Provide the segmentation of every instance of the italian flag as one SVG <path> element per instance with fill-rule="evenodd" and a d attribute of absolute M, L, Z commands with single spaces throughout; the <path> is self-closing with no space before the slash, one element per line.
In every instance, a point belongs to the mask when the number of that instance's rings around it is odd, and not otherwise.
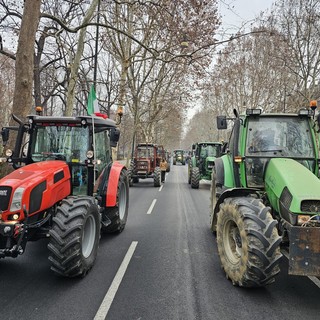
<path fill-rule="evenodd" d="M 87 104 L 87 111 L 88 115 L 97 114 L 95 113 L 100 113 L 100 110 L 98 105 L 98 101 L 96 97 L 95 88 L 94 90 L 94 85 L 92 85 L 89 94 Z"/>

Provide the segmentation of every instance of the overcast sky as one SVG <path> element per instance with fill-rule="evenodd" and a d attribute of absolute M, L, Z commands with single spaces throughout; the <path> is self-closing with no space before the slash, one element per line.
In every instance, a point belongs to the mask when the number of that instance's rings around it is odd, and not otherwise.
<path fill-rule="evenodd" d="M 223 27 L 226 31 L 231 31 L 237 29 L 242 26 L 247 22 L 252 20 L 259 15 L 260 12 L 271 8 L 274 0 L 219 0 L 219 11 L 222 17 L 222 21 Z M 250 25 L 250 22 L 246 24 Z"/>

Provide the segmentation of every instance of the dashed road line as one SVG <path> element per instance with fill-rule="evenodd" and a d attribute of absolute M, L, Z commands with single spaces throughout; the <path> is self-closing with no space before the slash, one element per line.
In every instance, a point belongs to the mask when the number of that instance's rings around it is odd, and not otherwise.
<path fill-rule="evenodd" d="M 94 318 L 94 320 L 103 320 L 105 319 L 113 301 L 119 287 L 123 278 L 127 268 L 135 250 L 138 243 L 137 241 L 132 241 L 132 242 L 119 268 L 108 291 L 105 296 Z"/>
<path fill-rule="evenodd" d="M 151 204 L 147 212 L 147 214 L 151 214 L 157 200 L 158 199 L 154 199 Z"/>

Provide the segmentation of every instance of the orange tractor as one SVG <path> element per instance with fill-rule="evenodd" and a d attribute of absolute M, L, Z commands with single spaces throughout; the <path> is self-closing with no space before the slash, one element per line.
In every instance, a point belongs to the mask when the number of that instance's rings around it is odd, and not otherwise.
<path fill-rule="evenodd" d="M 13 119 L 17 122 L 17 126 L 9 126 L 2 129 L 1 133 L 4 147 L 8 145 L 10 131 L 16 131 L 16 136 L 14 149 L 6 149 L 6 160 L 15 170 L 0 180 L 0 258 L 15 257 L 24 253 L 27 242 L 48 237 L 49 260 L 53 271 L 58 274 L 69 277 L 84 276 L 92 267 L 96 258 L 101 232 L 121 232 L 125 227 L 128 215 L 129 189 L 126 167 L 112 160 L 111 147 L 116 146 L 120 133 L 114 120 L 93 116 L 59 117 L 35 115 L 28 116 L 27 122 L 23 122 L 13 114 Z"/>

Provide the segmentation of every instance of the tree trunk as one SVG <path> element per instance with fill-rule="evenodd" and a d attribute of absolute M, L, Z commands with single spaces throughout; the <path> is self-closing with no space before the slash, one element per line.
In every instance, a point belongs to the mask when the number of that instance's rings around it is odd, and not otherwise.
<path fill-rule="evenodd" d="M 19 37 L 16 57 L 15 80 L 15 88 L 13 100 L 13 113 L 14 113 L 23 120 L 31 111 L 34 106 L 32 96 L 33 80 L 34 58 L 34 53 L 36 33 L 40 18 L 40 14 L 41 0 L 25 0 L 24 5 L 24 9 Z"/>
<path fill-rule="evenodd" d="M 65 116 L 73 116 L 73 110 L 76 91 L 76 85 L 78 78 L 78 72 L 82 55 L 83 54 L 85 37 L 86 33 L 86 28 L 82 28 L 80 31 L 78 42 L 77 50 L 74 59 L 71 63 L 71 68 L 70 79 L 68 87 L 67 98 L 67 102 Z M 83 24 L 89 23 L 91 19 L 98 4 L 99 0 L 93 0 L 89 8 L 83 21 Z"/>

